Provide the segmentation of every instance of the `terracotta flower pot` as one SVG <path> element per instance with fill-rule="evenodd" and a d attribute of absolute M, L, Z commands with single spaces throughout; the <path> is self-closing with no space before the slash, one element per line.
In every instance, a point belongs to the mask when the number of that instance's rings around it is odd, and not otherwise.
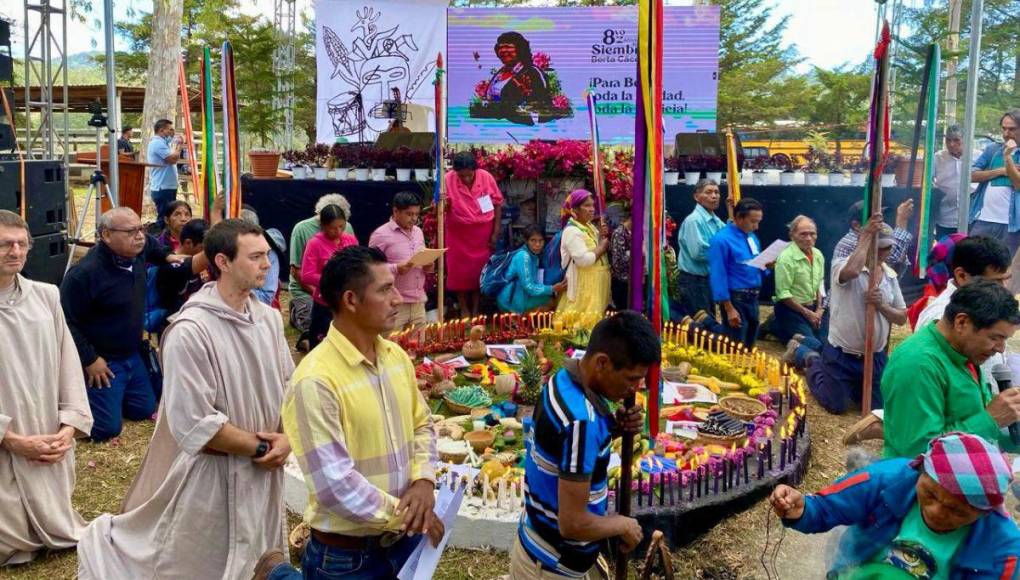
<path fill-rule="evenodd" d="M 278 151 L 249 151 L 248 154 L 253 176 L 257 178 L 275 178 L 281 155 Z"/>

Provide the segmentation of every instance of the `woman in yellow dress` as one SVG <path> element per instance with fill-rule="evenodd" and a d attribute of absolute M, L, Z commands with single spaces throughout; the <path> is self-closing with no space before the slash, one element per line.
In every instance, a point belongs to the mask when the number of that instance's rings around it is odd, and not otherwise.
<path fill-rule="evenodd" d="M 610 298 L 611 277 L 608 256 L 610 239 L 607 225 L 603 222 L 599 228 L 592 223 L 596 215 L 595 195 L 586 190 L 580 189 L 572 192 L 566 199 L 563 209 L 563 229 L 560 252 L 567 283 L 567 291 L 562 295 L 557 308 L 557 312 L 567 312 L 603 314 L 608 306 Z"/>

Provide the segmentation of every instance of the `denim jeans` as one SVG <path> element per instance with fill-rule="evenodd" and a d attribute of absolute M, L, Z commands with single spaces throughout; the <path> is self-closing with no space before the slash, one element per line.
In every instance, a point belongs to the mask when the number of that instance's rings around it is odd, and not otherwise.
<path fill-rule="evenodd" d="M 851 401 L 859 404 L 862 400 L 862 390 L 864 358 L 845 352 L 827 342 L 823 344 L 809 337 L 803 342 L 797 352 L 797 366 L 805 369 L 808 386 L 812 394 L 823 408 L 834 414 L 841 414 L 847 410 Z M 882 373 L 888 358 L 884 350 L 873 354 L 873 375 L 871 409 L 879 409 L 884 406 L 880 389 Z"/>
<path fill-rule="evenodd" d="M 828 310 L 824 311 L 822 323 L 818 329 L 814 328 L 802 315 L 782 302 L 776 302 L 774 308 L 774 321 L 771 326 L 771 331 L 783 345 L 788 343 L 795 334 L 801 334 L 807 337 L 812 337 L 820 341 L 825 341 L 827 337 L 829 317 Z M 806 306 L 813 311 L 816 307 L 816 303 Z"/>
<path fill-rule="evenodd" d="M 107 365 L 114 375 L 110 382 L 110 387 L 87 387 L 87 394 L 94 421 L 91 436 L 93 441 L 100 442 L 108 440 L 119 435 L 122 429 L 122 417 L 135 421 L 147 419 L 156 411 L 158 398 L 151 383 L 149 372 L 139 352 L 127 358 L 107 360 Z"/>
<path fill-rule="evenodd" d="M 423 536 L 405 537 L 390 547 L 375 546 L 364 550 L 353 550 L 330 547 L 318 542 L 314 537 L 310 537 L 306 545 L 302 559 L 302 571 L 297 570 L 289 564 L 282 564 L 273 569 L 269 575 L 267 580 L 331 580 L 341 578 L 351 580 L 380 580 L 395 579 L 397 575 Z"/>
<path fill-rule="evenodd" d="M 157 227 L 161 230 L 166 226 L 166 211 L 169 204 L 176 200 L 177 194 L 177 188 L 171 189 L 150 190 L 152 200 L 157 211 Z"/>
<path fill-rule="evenodd" d="M 703 310 L 715 317 L 715 306 L 712 300 L 709 280 L 707 276 L 700 276 L 680 271 L 678 279 L 680 294 L 680 304 L 682 315 L 694 316 L 698 311 Z"/>

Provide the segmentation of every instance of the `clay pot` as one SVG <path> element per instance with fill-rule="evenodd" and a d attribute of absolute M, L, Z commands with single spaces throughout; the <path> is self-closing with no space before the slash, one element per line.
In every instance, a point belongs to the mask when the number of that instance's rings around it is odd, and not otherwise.
<path fill-rule="evenodd" d="M 278 151 L 263 151 L 253 150 L 248 152 L 249 159 L 253 176 L 257 178 L 275 178 L 281 155 Z"/>
<path fill-rule="evenodd" d="M 486 344 L 480 340 L 470 340 L 463 345 L 462 353 L 466 360 L 480 360 L 485 358 L 486 354 Z"/>

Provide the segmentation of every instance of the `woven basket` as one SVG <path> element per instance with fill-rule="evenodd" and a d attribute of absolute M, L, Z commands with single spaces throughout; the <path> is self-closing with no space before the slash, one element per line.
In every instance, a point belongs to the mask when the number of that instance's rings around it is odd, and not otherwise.
<path fill-rule="evenodd" d="M 745 421 L 751 421 L 760 414 L 767 410 L 766 405 L 757 399 L 741 396 L 726 396 L 719 400 L 718 406 L 726 413 L 735 418 Z"/>
<path fill-rule="evenodd" d="M 468 415 L 470 416 L 473 410 L 481 408 L 482 407 L 472 407 L 459 404 L 453 401 L 449 397 L 444 397 L 443 399 L 448 409 L 453 412 L 459 415 Z"/>

